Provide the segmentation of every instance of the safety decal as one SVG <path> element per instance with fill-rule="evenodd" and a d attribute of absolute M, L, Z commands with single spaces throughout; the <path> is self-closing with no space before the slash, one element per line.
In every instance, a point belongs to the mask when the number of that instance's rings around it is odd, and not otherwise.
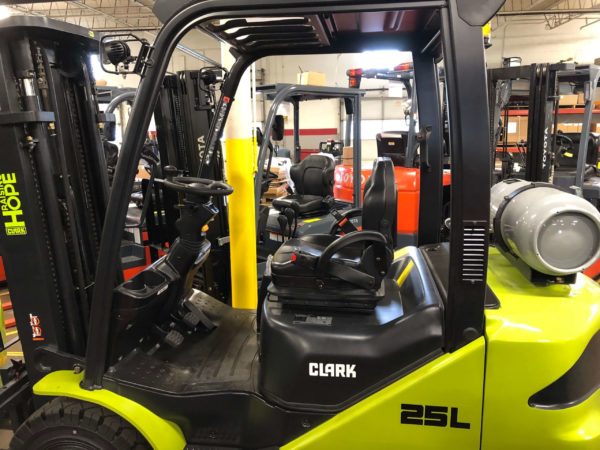
<path fill-rule="evenodd" d="M 19 193 L 16 187 L 17 180 L 15 173 L 0 174 L 0 209 L 6 234 L 8 236 L 27 235 L 27 230 L 23 215 L 22 205 Z"/>

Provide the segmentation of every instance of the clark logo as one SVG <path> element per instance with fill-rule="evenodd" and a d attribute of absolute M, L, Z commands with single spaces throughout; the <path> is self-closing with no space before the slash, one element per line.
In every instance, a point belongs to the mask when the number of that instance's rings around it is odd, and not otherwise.
<path fill-rule="evenodd" d="M 23 215 L 22 206 L 19 194 L 16 188 L 16 173 L 8 173 L 6 174 L 0 174 L 0 210 L 4 223 L 5 230 L 7 236 L 23 235 L 27 235 L 27 230 Z"/>
<path fill-rule="evenodd" d="M 352 364 L 345 364 L 323 363 L 309 362 L 308 368 L 309 376 L 314 377 L 350 378 L 356 378 L 356 365 Z"/>

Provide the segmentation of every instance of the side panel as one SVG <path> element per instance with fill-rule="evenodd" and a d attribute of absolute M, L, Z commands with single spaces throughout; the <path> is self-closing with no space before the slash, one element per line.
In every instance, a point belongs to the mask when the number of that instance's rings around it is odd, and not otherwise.
<path fill-rule="evenodd" d="M 110 410 L 124 419 L 137 429 L 156 450 L 174 450 L 183 449 L 186 444 L 183 434 L 177 425 L 163 419 L 139 404 L 106 389 L 94 390 L 85 390 L 79 387 L 84 373 L 76 374 L 71 371 L 56 371 L 46 376 L 34 385 L 33 390 L 35 395 L 60 396 L 78 399 L 99 405 Z"/>
<path fill-rule="evenodd" d="M 600 374 L 592 361 L 598 361 L 600 354 L 587 359 L 581 355 L 600 329 L 600 286 L 581 274 L 575 284 L 538 287 L 531 284 L 496 250 L 490 249 L 488 284 L 502 305 L 496 310 L 486 310 L 486 331 L 488 344 L 482 441 L 482 450 L 596 450 L 600 448 L 600 394 L 598 390 Z M 550 402 L 542 407 L 530 406 L 530 397 L 552 384 L 559 402 Z M 579 361 L 578 367 L 585 366 L 575 377 L 570 369 Z M 565 384 L 555 383 L 565 375 L 571 379 Z M 590 346 L 588 350 L 597 351 L 597 347 Z"/>
<path fill-rule="evenodd" d="M 328 421 L 283 447 L 284 450 L 309 449 L 399 449 L 404 448 L 412 450 L 439 449 L 443 448 L 461 450 L 479 449 L 480 439 L 485 350 L 485 343 L 482 337 L 453 353 L 444 355 L 337 415 Z"/>

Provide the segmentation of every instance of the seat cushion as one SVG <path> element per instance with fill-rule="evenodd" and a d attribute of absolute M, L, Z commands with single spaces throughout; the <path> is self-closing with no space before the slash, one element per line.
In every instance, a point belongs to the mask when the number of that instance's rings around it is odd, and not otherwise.
<path fill-rule="evenodd" d="M 273 200 L 273 207 L 280 211 L 286 208 L 291 208 L 299 215 L 305 215 L 325 211 L 327 210 L 327 206 L 323 201 L 323 197 L 319 196 L 294 194 L 285 197 L 279 198 Z"/>
<path fill-rule="evenodd" d="M 380 281 L 387 271 L 391 257 L 382 257 L 368 239 L 359 241 L 342 246 L 332 255 L 325 269 L 320 266 L 319 262 L 330 245 L 334 245 L 342 238 L 330 235 L 316 234 L 288 240 L 278 250 L 273 257 L 271 264 L 272 283 L 268 286 L 268 292 L 272 295 L 271 299 L 277 298 L 280 302 L 292 306 L 336 310 L 351 309 L 357 311 L 371 311 L 386 291 Z M 381 266 L 384 261 L 387 267 Z"/>

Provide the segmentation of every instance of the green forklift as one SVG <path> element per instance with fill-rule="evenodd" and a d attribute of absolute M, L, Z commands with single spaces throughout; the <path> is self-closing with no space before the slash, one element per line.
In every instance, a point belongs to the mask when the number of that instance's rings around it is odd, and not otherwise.
<path fill-rule="evenodd" d="M 498 11 L 503 1 L 425 0 L 402 1 L 278 0 L 158 0 L 154 10 L 164 25 L 154 43 L 138 59 L 143 74 L 115 173 L 103 225 L 84 356 L 58 351 L 48 346 L 37 353 L 36 366 L 41 373 L 32 389 L 39 407 L 16 431 L 10 449 L 417 449 L 565 450 L 600 449 L 600 286 L 578 272 L 600 254 L 600 217 L 587 201 L 545 184 L 508 180 L 491 188 L 490 133 L 482 26 Z M 205 228 L 218 213 L 215 198 L 253 194 L 253 180 L 229 179 L 233 187 L 221 181 L 183 176 L 172 166 L 158 182 L 179 196 L 178 238 L 167 254 L 132 279 L 120 283 L 117 278 L 120 240 L 140 151 L 168 62 L 179 40 L 194 27 L 230 44 L 236 59 L 223 86 L 201 163 L 211 163 L 243 72 L 257 59 L 272 55 L 352 53 L 379 47 L 412 51 L 419 106 L 421 156 L 427 163 L 420 172 L 421 208 L 418 245 L 394 252 L 382 220 L 341 236 L 326 234 L 288 239 L 271 258 L 269 296 L 255 309 L 234 309 L 191 287 L 193 278 L 211 252 Z M 447 87 L 452 178 L 450 242 L 440 242 L 442 201 L 443 129 L 437 64 L 443 60 Z M 395 189 L 391 159 L 379 158 L 365 191 L 364 208 L 386 212 Z M 244 239 L 230 226 L 233 297 L 257 292 L 252 276 L 236 279 L 244 265 L 253 272 L 256 261 L 237 261 L 236 240 Z M 256 205 L 236 202 L 253 224 Z M 26 73 L 16 83 L 37 90 Z M 230 224 L 244 215 L 234 214 L 230 202 Z"/>

